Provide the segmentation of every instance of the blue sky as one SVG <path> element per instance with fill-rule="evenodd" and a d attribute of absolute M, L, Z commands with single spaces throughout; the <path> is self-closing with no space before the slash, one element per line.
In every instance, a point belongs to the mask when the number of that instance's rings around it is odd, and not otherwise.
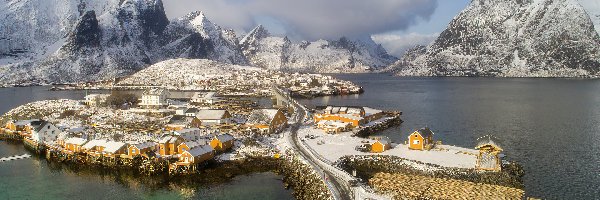
<path fill-rule="evenodd" d="M 286 35 L 295 40 L 335 39 L 345 36 L 352 38 L 363 38 L 371 36 L 376 42 L 380 43 L 393 55 L 400 56 L 405 49 L 418 44 L 428 44 L 444 29 L 454 16 L 467 6 L 470 0 L 164 0 L 165 9 L 169 18 L 173 19 L 194 11 L 203 11 L 210 20 L 224 28 L 233 29 L 241 35 L 250 30 L 258 24 L 262 24 L 272 33 L 278 35 Z"/>

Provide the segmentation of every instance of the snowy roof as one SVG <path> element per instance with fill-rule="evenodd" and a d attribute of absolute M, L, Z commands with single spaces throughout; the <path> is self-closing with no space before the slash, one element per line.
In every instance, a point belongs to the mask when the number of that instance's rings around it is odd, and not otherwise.
<path fill-rule="evenodd" d="M 72 138 L 70 138 L 66 140 L 65 141 L 66 144 L 70 144 L 81 145 L 85 144 L 88 141 L 82 138 L 78 138 L 74 137 Z"/>
<path fill-rule="evenodd" d="M 174 136 L 168 135 L 164 136 L 163 136 L 159 142 L 160 143 L 166 143 Z"/>
<path fill-rule="evenodd" d="M 179 133 L 179 135 L 181 135 L 192 132 L 200 131 L 202 129 L 196 128 L 190 128 L 186 129 L 183 129 L 175 132 Z"/>
<path fill-rule="evenodd" d="M 165 91 L 165 89 L 161 88 L 151 88 L 153 89 L 148 89 L 143 92 L 143 95 L 160 95 L 164 93 Z"/>
<path fill-rule="evenodd" d="M 38 119 L 31 119 L 29 120 L 20 120 L 15 122 L 16 127 L 17 126 L 20 126 L 31 125 L 32 123 L 42 121 Z"/>
<path fill-rule="evenodd" d="M 278 110 L 276 109 L 255 109 L 257 110 L 253 110 L 247 121 L 247 123 L 254 124 L 270 124 L 273 119 L 278 112 Z"/>
<path fill-rule="evenodd" d="M 503 151 L 502 147 L 497 143 L 491 139 L 491 136 L 489 136 L 485 137 L 479 138 L 477 144 L 475 148 L 478 149 L 479 149 L 485 146 L 489 146 L 488 145 L 498 149 L 498 150 Z"/>
<path fill-rule="evenodd" d="M 153 142 L 144 142 L 146 143 L 141 143 L 133 145 L 134 146 L 138 149 L 144 149 L 155 146 L 157 144 Z"/>
<path fill-rule="evenodd" d="M 225 115 L 227 111 L 225 110 L 201 110 L 196 113 L 196 118 L 197 118 L 201 120 L 222 119 L 224 119 Z"/>
<path fill-rule="evenodd" d="M 216 138 L 221 142 L 227 142 L 232 140 L 235 138 L 231 135 L 227 134 L 223 134 L 221 135 L 217 135 Z"/>
<path fill-rule="evenodd" d="M 321 120 L 323 121 L 319 121 L 318 124 L 326 125 L 330 126 L 339 127 L 345 127 L 349 124 L 351 123 L 346 122 L 342 122 L 326 120 Z"/>
<path fill-rule="evenodd" d="M 92 140 L 88 142 L 84 145 L 82 147 L 86 149 L 91 149 L 97 146 L 100 146 L 105 147 L 107 142 L 106 140 Z"/>
<path fill-rule="evenodd" d="M 106 149 L 105 147 L 104 152 L 111 153 L 115 153 L 126 145 L 126 144 L 122 142 L 118 142 L 110 141 L 106 143 Z"/>
<path fill-rule="evenodd" d="M 195 157 L 209 153 L 213 151 L 213 148 L 209 145 L 202 145 L 194 148 L 191 148 L 188 152 L 194 157 Z"/>
<path fill-rule="evenodd" d="M 422 128 L 416 131 L 423 137 L 427 137 L 432 136 L 435 134 L 427 127 L 423 127 L 425 128 Z"/>
<path fill-rule="evenodd" d="M 380 113 L 383 111 L 381 110 L 379 110 L 368 107 L 363 107 L 363 108 L 365 112 L 365 116 L 368 116 Z"/>
<path fill-rule="evenodd" d="M 338 114 L 338 116 L 339 116 L 350 119 L 359 121 L 363 119 L 363 117 L 359 117 L 352 114 Z"/>

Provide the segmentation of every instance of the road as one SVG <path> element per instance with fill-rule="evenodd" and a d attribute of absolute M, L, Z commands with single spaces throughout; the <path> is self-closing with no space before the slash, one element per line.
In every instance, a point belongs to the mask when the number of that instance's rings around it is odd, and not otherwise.
<path fill-rule="evenodd" d="M 290 98 L 289 95 L 282 94 L 281 90 L 275 87 L 274 91 L 278 92 L 280 96 L 285 97 L 291 105 L 295 107 L 296 113 L 295 112 L 296 123 L 292 125 L 290 130 L 291 134 L 292 143 L 296 152 L 311 164 L 315 170 L 321 171 L 325 173 L 328 178 L 326 180 L 330 186 L 331 191 L 335 199 L 345 200 L 349 200 L 353 199 L 352 196 L 353 193 L 343 186 L 344 180 L 342 180 L 329 171 L 326 170 L 318 164 L 319 162 L 312 159 L 308 152 L 306 152 L 304 148 L 302 148 L 299 140 L 298 139 L 298 131 L 302 125 L 307 114 L 303 106 L 298 103 Z"/>

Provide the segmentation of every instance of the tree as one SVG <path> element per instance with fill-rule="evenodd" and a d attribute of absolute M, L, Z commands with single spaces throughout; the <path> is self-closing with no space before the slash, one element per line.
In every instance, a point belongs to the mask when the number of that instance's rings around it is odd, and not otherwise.
<path fill-rule="evenodd" d="M 135 94 L 130 93 L 114 92 L 107 98 L 106 102 L 110 105 L 116 107 L 120 107 L 124 105 L 124 104 L 128 104 L 133 105 L 137 104 L 138 98 Z"/>

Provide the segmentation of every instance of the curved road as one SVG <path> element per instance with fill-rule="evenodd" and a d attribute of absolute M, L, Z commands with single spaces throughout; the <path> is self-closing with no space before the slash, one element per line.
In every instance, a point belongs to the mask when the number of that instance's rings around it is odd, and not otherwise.
<path fill-rule="evenodd" d="M 328 178 L 332 191 L 331 191 L 335 199 L 348 200 L 352 200 L 352 193 L 345 187 L 341 183 L 345 180 L 342 180 L 333 175 L 330 171 L 323 170 L 323 168 L 319 165 L 317 161 L 313 160 L 309 153 L 304 150 L 300 145 L 298 138 L 298 132 L 303 122 L 306 117 L 306 113 L 303 107 L 294 101 L 287 95 L 282 94 L 279 88 L 275 87 L 274 90 L 281 96 L 287 98 L 289 104 L 292 104 L 296 109 L 297 113 L 295 113 L 296 119 L 296 123 L 292 125 L 291 130 L 291 136 L 293 145 L 296 150 L 305 160 L 309 161 L 315 170 L 319 170 L 325 173 Z"/>

